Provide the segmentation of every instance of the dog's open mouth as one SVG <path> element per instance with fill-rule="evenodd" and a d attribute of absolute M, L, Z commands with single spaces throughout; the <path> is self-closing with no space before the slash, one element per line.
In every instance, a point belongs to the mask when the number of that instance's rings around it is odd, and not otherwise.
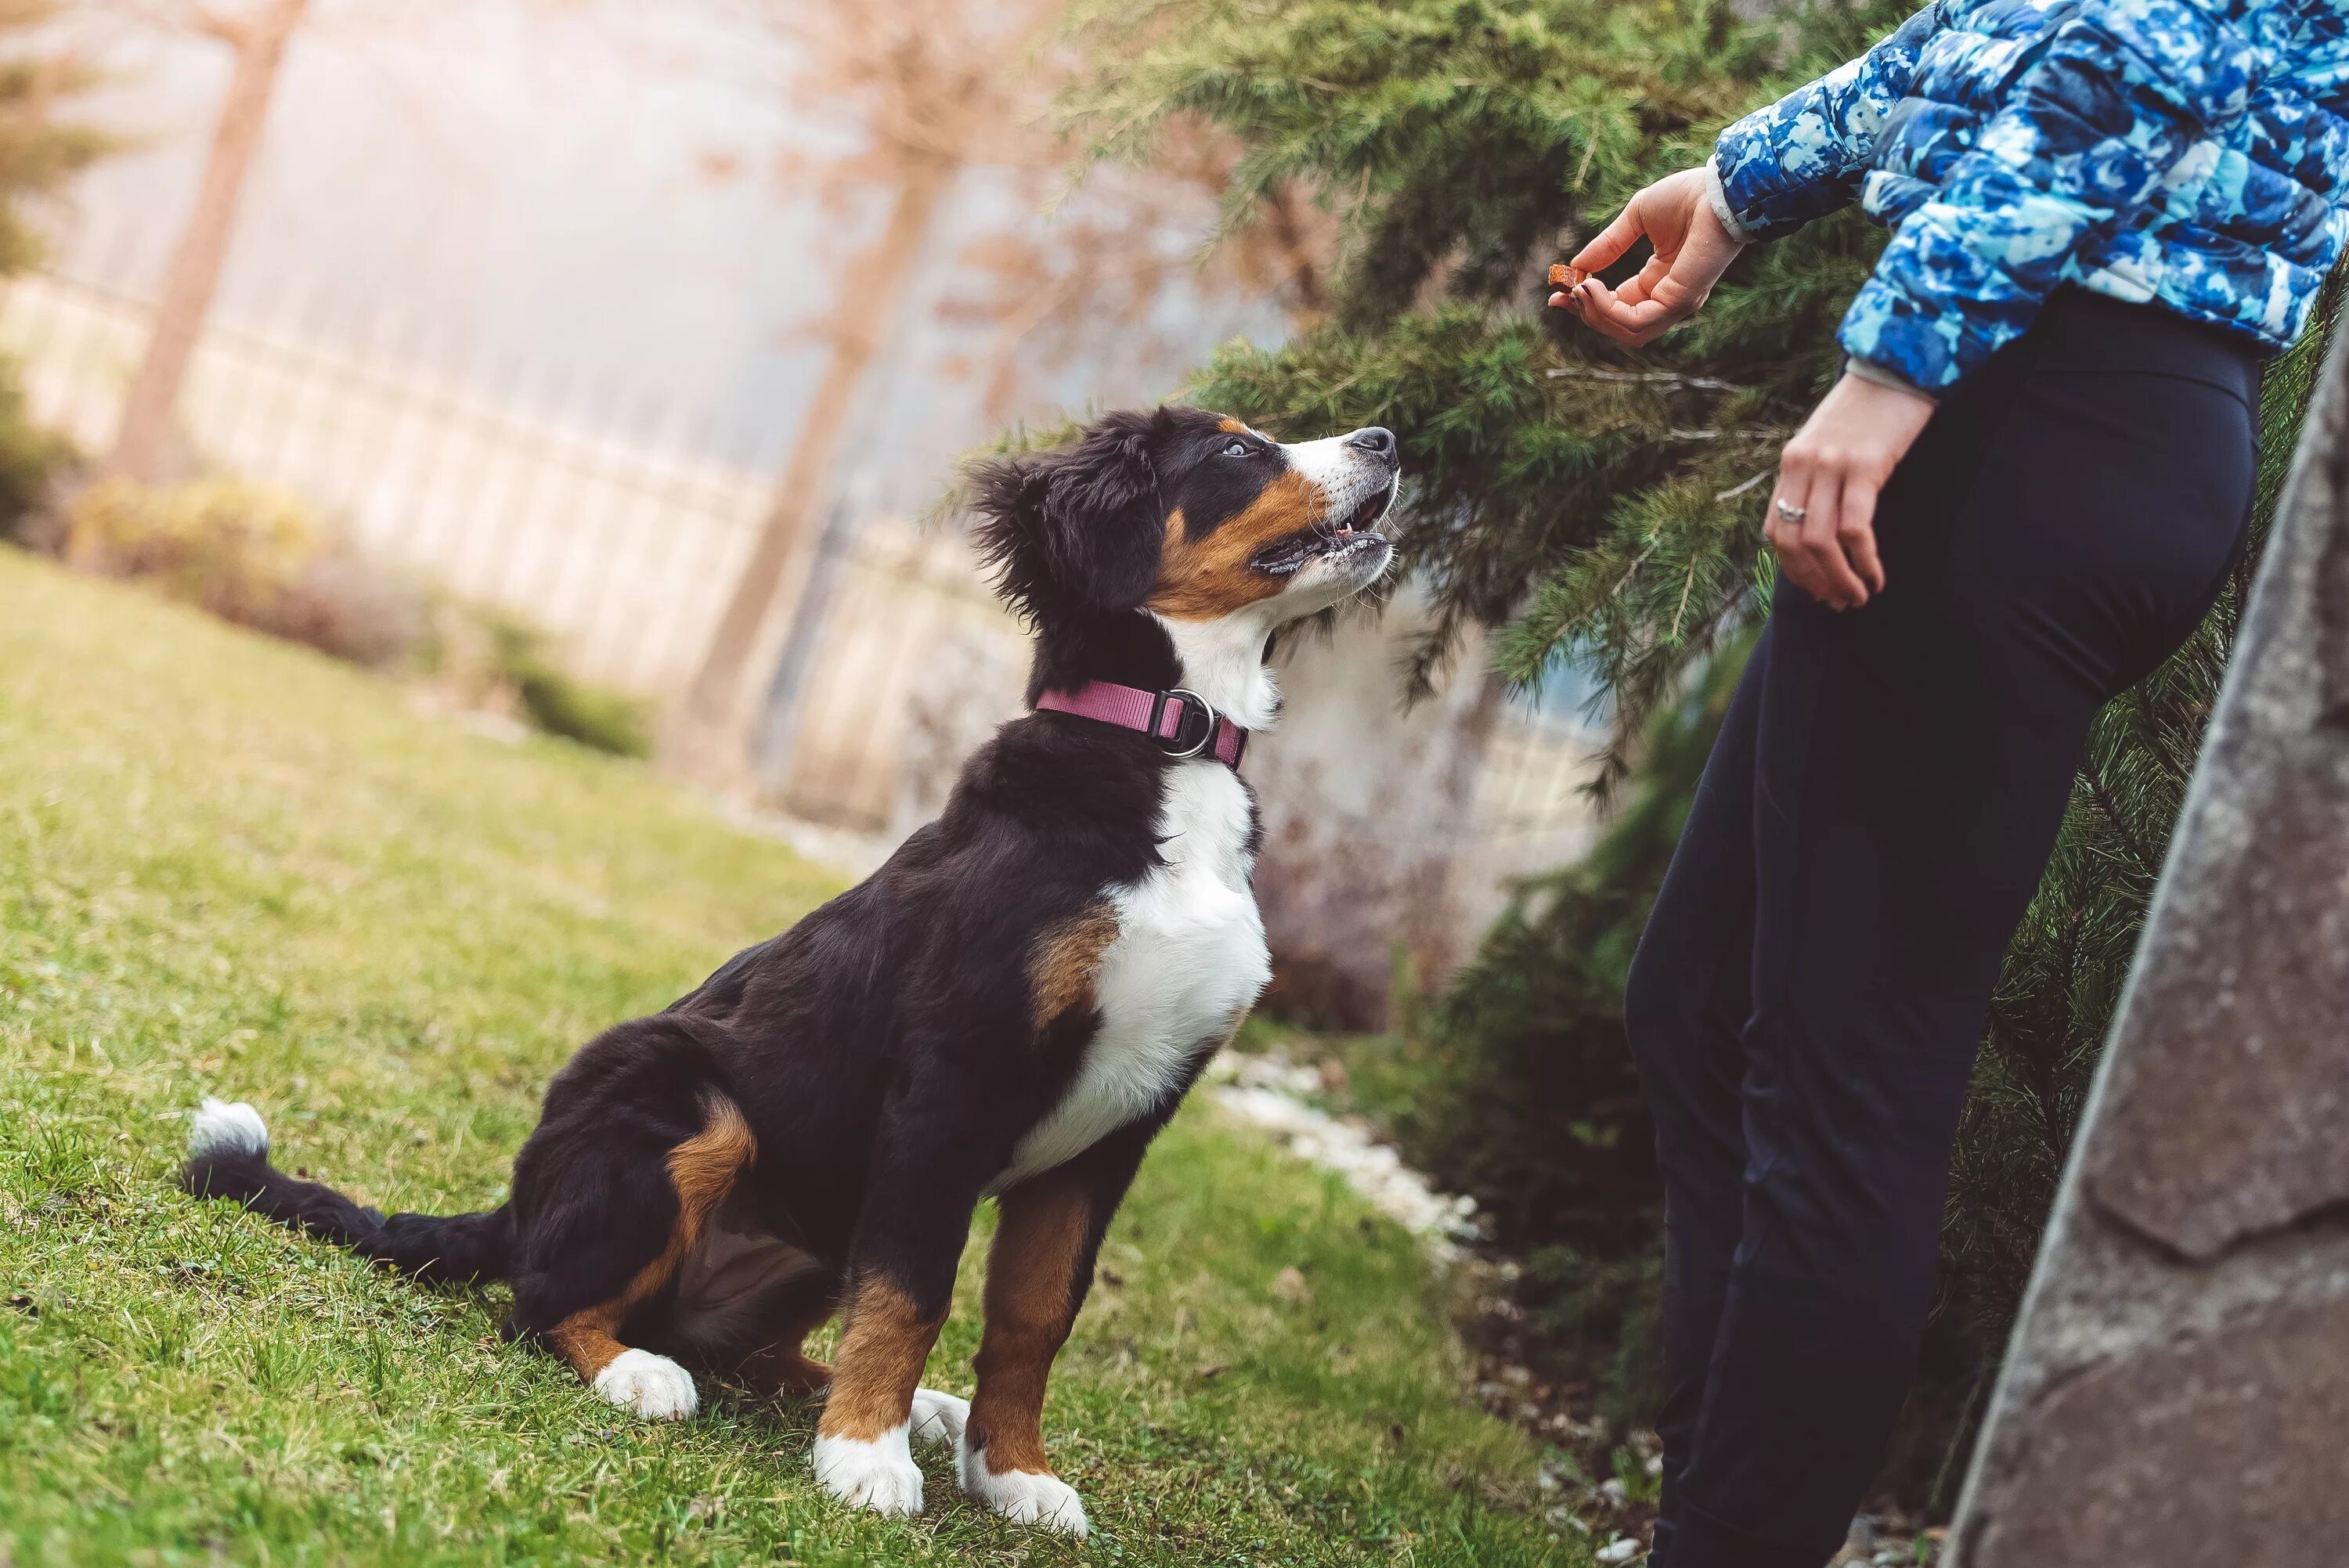
<path fill-rule="evenodd" d="M 1341 555 L 1374 547 L 1384 548 L 1385 541 L 1373 531 L 1393 500 L 1394 488 L 1391 485 L 1372 493 L 1343 516 L 1317 523 L 1309 529 L 1275 540 L 1250 559 L 1254 569 L 1274 575 L 1291 575 L 1314 560 Z"/>

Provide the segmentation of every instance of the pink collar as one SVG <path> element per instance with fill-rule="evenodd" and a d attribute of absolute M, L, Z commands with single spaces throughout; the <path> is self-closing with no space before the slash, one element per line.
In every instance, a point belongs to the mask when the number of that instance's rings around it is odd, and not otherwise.
<path fill-rule="evenodd" d="M 1037 709 L 1065 713 L 1152 736 L 1170 758 L 1184 758 L 1207 754 L 1237 770 L 1250 732 L 1217 714 L 1197 693 L 1183 688 L 1156 692 L 1094 679 L 1071 691 L 1046 691 L 1037 698 Z"/>

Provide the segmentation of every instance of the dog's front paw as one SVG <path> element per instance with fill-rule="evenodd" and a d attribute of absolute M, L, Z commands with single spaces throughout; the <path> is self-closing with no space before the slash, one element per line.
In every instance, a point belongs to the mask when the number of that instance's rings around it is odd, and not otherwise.
<path fill-rule="evenodd" d="M 901 1425 L 874 1440 L 820 1435 L 815 1442 L 813 1467 L 818 1482 L 842 1502 L 888 1515 L 913 1515 L 922 1511 L 924 1477 L 910 1457 L 907 1425 Z"/>
<path fill-rule="evenodd" d="M 968 1402 L 949 1394 L 926 1388 L 916 1388 L 911 1406 L 911 1436 L 915 1441 L 959 1448 L 969 1411 Z"/>
<path fill-rule="evenodd" d="M 671 1359 L 639 1348 L 625 1349 L 597 1374 L 593 1384 L 595 1393 L 613 1404 L 647 1419 L 681 1419 L 692 1417 L 697 1408 L 697 1393 L 690 1373 Z"/>
<path fill-rule="evenodd" d="M 1038 1525 L 1081 1538 L 1089 1534 L 1090 1523 L 1080 1497 L 1072 1488 L 1050 1473 L 1013 1470 L 999 1473 L 989 1470 L 984 1449 L 972 1450 L 966 1442 L 957 1445 L 957 1474 L 966 1494 L 989 1510 L 1019 1523 Z"/>

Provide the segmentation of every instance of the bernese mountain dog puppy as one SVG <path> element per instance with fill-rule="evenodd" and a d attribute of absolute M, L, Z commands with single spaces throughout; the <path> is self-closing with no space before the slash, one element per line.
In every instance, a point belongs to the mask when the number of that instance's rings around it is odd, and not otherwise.
<path fill-rule="evenodd" d="M 605 1399 L 651 1419 L 694 1413 L 694 1367 L 777 1395 L 827 1393 L 813 1454 L 816 1479 L 840 1500 L 888 1514 L 919 1511 L 924 1484 L 908 1440 L 951 1443 L 964 1491 L 998 1513 L 1083 1535 L 1082 1503 L 1050 1470 L 1039 1421 L 1049 1372 L 1087 1293 L 1102 1238 L 1152 1140 L 1268 984 L 1269 960 L 1250 882 L 1259 825 L 1237 765 L 1247 734 L 1273 721 L 1278 697 L 1265 660 L 1276 628 L 1356 594 L 1385 572 L 1392 550 L 1377 531 L 1399 482 L 1396 438 L 1381 428 L 1286 446 L 1231 418 L 1174 407 L 1105 416 L 1063 449 L 986 462 L 972 474 L 981 550 L 1035 634 L 1030 707 L 966 763 L 945 810 L 865 882 L 727 964 L 664 1012 L 606 1030 L 554 1077 L 500 1208 L 455 1217 L 381 1213 L 271 1166 L 264 1122 L 250 1106 L 207 1099 L 194 1119 L 183 1183 L 427 1280 L 510 1282 L 509 1333 L 551 1346 Z M 971 1400 L 918 1387 L 978 1202 L 999 1204 Z M 834 1366 L 809 1359 L 802 1340 L 837 1310 L 845 1315 Z"/>

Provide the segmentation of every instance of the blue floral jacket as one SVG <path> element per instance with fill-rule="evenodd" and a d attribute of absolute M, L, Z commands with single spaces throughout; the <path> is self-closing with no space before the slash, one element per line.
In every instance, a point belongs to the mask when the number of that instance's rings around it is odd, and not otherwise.
<path fill-rule="evenodd" d="M 1934 0 L 1868 54 L 1728 128 L 1714 150 L 1715 201 L 1735 231 L 1755 240 L 1783 232 L 1857 199 L 1896 233 L 1844 321 L 1840 342 L 1853 359 L 1930 393 L 1950 387 L 2029 326 L 2048 294 L 2065 282 L 2124 300 L 2151 303 L 2284 346 L 2297 336 L 2349 231 L 2349 0 Z"/>

